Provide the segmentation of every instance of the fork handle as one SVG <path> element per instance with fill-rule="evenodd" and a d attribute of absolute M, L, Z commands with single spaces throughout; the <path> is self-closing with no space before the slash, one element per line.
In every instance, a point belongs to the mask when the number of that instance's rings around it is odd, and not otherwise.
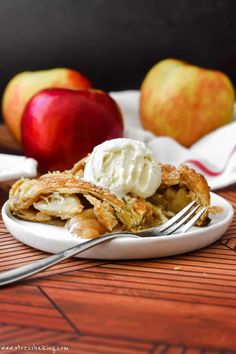
<path fill-rule="evenodd" d="M 117 233 L 113 233 L 113 234 L 101 236 L 101 237 L 87 241 L 72 247 L 61 252 L 47 257 L 33 262 L 17 268 L 0 273 L 0 286 L 6 285 L 23 279 L 28 277 L 39 272 L 48 268 L 64 260 L 76 255 L 96 245 L 111 239 L 117 237 Z M 118 237 L 127 237 L 127 234 L 122 234 Z"/>

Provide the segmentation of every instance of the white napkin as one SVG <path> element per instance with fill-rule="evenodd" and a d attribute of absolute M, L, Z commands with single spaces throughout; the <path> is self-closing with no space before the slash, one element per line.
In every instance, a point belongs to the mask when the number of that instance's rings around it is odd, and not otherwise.
<path fill-rule="evenodd" d="M 23 177 L 34 177 L 37 173 L 37 163 L 34 159 L 30 158 L 27 158 L 23 156 L 19 156 L 7 154 L 0 154 L 0 182 L 13 179 L 17 179 Z"/>
<path fill-rule="evenodd" d="M 139 91 L 122 91 L 120 92 L 112 92 L 111 95 L 120 107 L 124 117 L 125 127 L 125 136 L 130 138 L 144 141 L 153 152 L 155 157 L 160 161 L 164 163 L 169 163 L 177 166 L 183 163 L 188 165 L 203 174 L 206 178 L 211 188 L 214 189 L 225 187 L 236 182 L 236 121 L 214 131 L 201 139 L 189 148 L 184 147 L 170 137 L 158 137 L 147 131 L 142 128 L 139 117 Z"/>

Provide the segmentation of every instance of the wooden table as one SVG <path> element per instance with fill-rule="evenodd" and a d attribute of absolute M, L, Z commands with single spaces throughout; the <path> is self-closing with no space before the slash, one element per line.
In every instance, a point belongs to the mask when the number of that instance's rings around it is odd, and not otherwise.
<path fill-rule="evenodd" d="M 0 345 L 30 346 L 34 344 L 49 346 L 53 345 L 65 347 L 60 352 L 105 354 L 173 354 L 177 353 L 200 354 L 236 353 L 236 264 L 235 260 L 236 240 L 236 220 L 235 218 L 229 231 L 216 243 L 204 249 L 179 256 L 160 259 L 129 261 L 96 261 L 71 259 L 17 285 L 2 288 L 0 292 Z M 23 245 L 12 237 L 1 222 L 0 229 L 0 272 L 46 256 L 46 254 Z M 1 151 L 17 151 L 17 146 L 13 145 L 4 127 L 0 127 L 0 139 Z M 236 185 L 218 192 L 236 207 Z M 1 204 L 7 199 L 8 187 L 2 183 L 0 190 Z M 4 350 L 0 348 L 1 353 L 16 353 L 16 351 Z M 32 351 L 18 350 L 18 352 L 27 353 Z"/>

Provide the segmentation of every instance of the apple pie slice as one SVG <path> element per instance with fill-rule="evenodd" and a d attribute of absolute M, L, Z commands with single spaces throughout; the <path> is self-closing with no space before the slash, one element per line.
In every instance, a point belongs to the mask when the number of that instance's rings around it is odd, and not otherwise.
<path fill-rule="evenodd" d="M 136 231 L 138 228 L 160 224 L 166 219 L 158 206 L 153 205 L 149 202 L 138 197 L 126 195 L 124 199 L 118 198 L 107 190 L 103 188 L 96 186 L 73 175 L 68 171 L 63 173 L 55 172 L 44 175 L 37 179 L 22 179 L 16 182 L 12 187 L 10 193 L 9 204 L 11 212 L 18 217 L 25 220 L 40 222 L 44 222 L 50 224 L 61 225 L 66 223 L 69 228 L 83 237 L 96 237 L 104 233 L 115 229 Z"/>
<path fill-rule="evenodd" d="M 179 169 L 169 165 L 162 165 L 162 181 L 160 186 L 152 196 L 146 199 L 142 198 L 130 193 L 121 198 L 117 197 L 108 190 L 83 180 L 84 160 L 77 163 L 70 171 L 48 173 L 36 179 L 21 179 L 14 184 L 10 191 L 9 204 L 11 212 L 20 219 L 57 225 L 65 225 L 72 233 L 85 238 L 94 238 L 111 231 L 124 230 L 134 231 L 161 224 L 180 210 L 192 200 L 196 200 L 199 204 L 208 208 L 199 221 L 198 225 L 205 225 L 209 222 L 208 211 L 210 207 L 210 194 L 209 187 L 204 177 L 183 164 Z"/>

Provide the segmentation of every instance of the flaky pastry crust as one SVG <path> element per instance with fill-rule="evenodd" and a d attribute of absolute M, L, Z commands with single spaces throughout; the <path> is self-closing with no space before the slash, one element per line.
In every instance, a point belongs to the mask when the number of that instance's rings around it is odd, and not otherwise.
<path fill-rule="evenodd" d="M 192 200 L 196 200 L 200 205 L 210 207 L 210 192 L 209 187 L 204 177 L 188 167 L 183 165 L 178 169 L 170 165 L 162 165 L 162 183 L 154 195 L 146 200 L 128 193 L 123 199 L 118 198 L 108 190 L 83 180 L 83 172 L 86 162 L 86 158 L 74 165 L 72 169 L 64 172 L 55 172 L 46 174 L 37 179 L 21 179 L 14 184 L 10 191 L 9 204 L 11 212 L 21 219 L 58 225 L 65 225 L 73 232 L 81 237 L 92 238 L 113 230 L 126 230 L 133 231 L 152 226 L 161 224 L 181 209 Z M 209 221 L 207 210 L 197 224 L 204 225 Z"/>

